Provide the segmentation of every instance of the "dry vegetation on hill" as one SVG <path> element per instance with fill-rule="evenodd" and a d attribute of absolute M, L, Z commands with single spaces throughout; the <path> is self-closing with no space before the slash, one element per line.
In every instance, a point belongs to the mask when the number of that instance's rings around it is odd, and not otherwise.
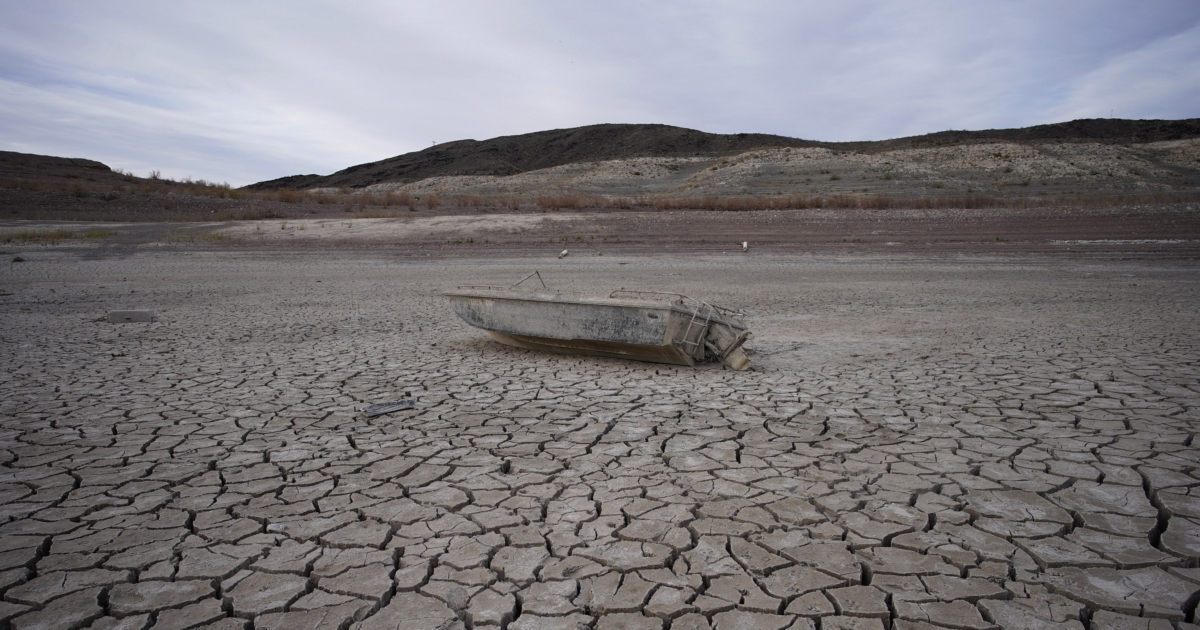
<path fill-rule="evenodd" d="M 825 149 L 840 153 L 881 153 L 915 149 L 934 149 L 972 144 L 1038 144 L 1071 142 L 1109 144 L 1144 144 L 1200 137 L 1200 119 L 1178 120 L 1142 120 L 1090 119 L 1015 129 L 940 132 L 926 135 L 871 142 L 822 142 L 762 134 L 715 134 L 665 125 L 607 124 L 537 132 L 482 141 L 466 140 L 451 142 L 375 162 L 355 165 L 328 176 L 299 175 L 253 184 L 254 189 L 362 188 L 381 183 L 408 184 L 435 177 L 458 176 L 504 177 L 567 165 L 630 160 L 636 158 L 706 158 L 735 156 L 766 148 Z"/>
<path fill-rule="evenodd" d="M 695 158 L 635 158 L 565 165 L 508 176 L 441 176 L 410 183 L 382 183 L 365 188 L 370 192 L 399 191 L 417 195 L 493 197 L 511 195 L 529 198 L 580 195 L 609 198 L 620 197 L 679 201 L 687 199 L 750 197 L 766 199 L 768 207 L 827 207 L 847 204 L 886 207 L 901 204 L 981 203 L 1001 205 L 1039 203 L 1048 198 L 1069 204 L 1103 202 L 1097 197 L 1191 198 L 1200 188 L 1200 139 L 1133 145 L 1093 143 L 1032 144 L 992 143 L 869 153 L 818 148 L 757 150 L 736 155 Z"/>
<path fill-rule="evenodd" d="M 824 208 L 1000 208 L 1093 207 L 1200 201 L 1200 120 L 1179 121 L 1084 121 L 1013 130 L 950 132 L 871 143 L 820 143 L 776 136 L 742 134 L 725 136 L 659 125 L 605 125 L 443 145 L 376 163 L 355 166 L 328 177 L 299 176 L 238 188 L 202 180 L 173 181 L 159 176 L 138 177 L 94 161 L 0 152 L 0 219 L 50 219 L 124 221 L 194 221 L 336 217 L 381 218 L 423 213 L 456 214 L 486 212 L 676 210 L 758 210 Z"/>

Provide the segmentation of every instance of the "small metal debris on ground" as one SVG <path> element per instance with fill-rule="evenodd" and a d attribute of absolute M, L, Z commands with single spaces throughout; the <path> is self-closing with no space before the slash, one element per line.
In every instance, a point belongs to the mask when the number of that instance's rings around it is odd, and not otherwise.
<path fill-rule="evenodd" d="M 743 253 L 744 252 L 748 252 L 749 247 L 748 245 L 748 241 L 743 241 L 741 244 Z"/>
<path fill-rule="evenodd" d="M 154 311 L 150 310 L 115 310 L 108 313 L 108 321 L 112 323 L 152 322 L 154 318 Z"/>
<path fill-rule="evenodd" d="M 274 523 L 266 525 L 266 533 L 284 533 L 287 529 L 287 525 L 282 523 Z"/>
<path fill-rule="evenodd" d="M 19 262 L 25 262 L 24 258 L 20 256 L 17 256 L 13 258 L 12 262 L 16 263 Z"/>
<path fill-rule="evenodd" d="M 569 253 L 568 249 L 564 249 L 558 256 L 559 259 L 566 257 Z"/>
<path fill-rule="evenodd" d="M 370 418 L 391 413 L 402 410 L 411 409 L 415 407 L 415 401 L 411 399 L 395 401 L 374 404 L 362 409 L 369 419 Z"/>

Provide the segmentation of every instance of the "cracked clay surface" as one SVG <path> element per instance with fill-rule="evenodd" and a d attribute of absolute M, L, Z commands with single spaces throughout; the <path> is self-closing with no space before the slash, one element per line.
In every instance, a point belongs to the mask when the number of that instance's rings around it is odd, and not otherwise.
<path fill-rule="evenodd" d="M 1045 259 L 679 258 L 403 263 L 365 256 L 193 253 L 89 261 L 47 250 L 0 272 L 0 623 L 16 628 L 512 630 L 1071 628 L 1161 630 L 1192 627 L 1200 584 L 1200 468 L 1194 436 L 1200 421 L 1198 278 L 1194 265 Z M 681 292 L 745 310 L 756 369 L 744 372 L 549 355 L 503 347 L 457 319 L 436 292 L 460 284 L 509 284 L 535 268 L 554 286 L 607 292 L 620 286 Z M 155 323 L 113 325 L 99 319 L 119 308 L 154 308 Z M 367 420 L 364 404 L 413 397 L 416 408 Z"/>

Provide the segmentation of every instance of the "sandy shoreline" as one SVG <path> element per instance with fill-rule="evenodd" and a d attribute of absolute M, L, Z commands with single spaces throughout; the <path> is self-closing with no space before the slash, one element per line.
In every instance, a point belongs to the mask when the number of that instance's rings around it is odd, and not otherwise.
<path fill-rule="evenodd" d="M 236 251 L 347 251 L 372 250 L 412 259 L 551 258 L 568 248 L 572 256 L 596 257 L 619 255 L 741 255 L 741 242 L 750 242 L 751 255 L 890 255 L 939 256 L 984 255 L 1044 255 L 1099 258 L 1200 259 L 1200 207 L 1193 203 L 1103 208 L 953 209 L 886 210 L 850 209 L 727 212 L 719 211 L 646 211 L 400 214 L 394 217 L 164 223 L 129 223 L 29 221 L 0 221 L 0 251 L 14 254 L 43 246 L 35 235 L 58 230 L 81 233 L 92 227 L 112 236 L 94 239 L 64 239 L 49 246 L 86 249 L 96 256 L 126 256 L 142 249 Z"/>

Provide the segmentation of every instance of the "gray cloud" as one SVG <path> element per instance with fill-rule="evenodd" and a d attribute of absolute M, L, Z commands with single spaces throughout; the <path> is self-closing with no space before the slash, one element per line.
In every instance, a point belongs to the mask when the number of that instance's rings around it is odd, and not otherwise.
<path fill-rule="evenodd" d="M 229 181 L 235 185 L 300 172 L 322 173 L 448 141 L 606 122 L 662 122 L 716 132 L 762 132 L 825 140 L 879 139 L 949 129 L 1023 126 L 1083 117 L 1176 118 L 1200 116 L 1200 5 L 1190 0 L 968 3 L 964 2 L 531 2 L 343 3 L 297 0 L 247 3 L 80 2 L 75 4 L 0 2 L 0 149 L 95 158 L 120 168 Z"/>

